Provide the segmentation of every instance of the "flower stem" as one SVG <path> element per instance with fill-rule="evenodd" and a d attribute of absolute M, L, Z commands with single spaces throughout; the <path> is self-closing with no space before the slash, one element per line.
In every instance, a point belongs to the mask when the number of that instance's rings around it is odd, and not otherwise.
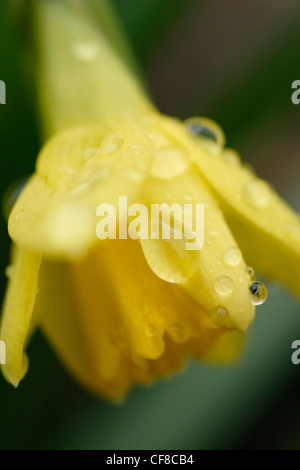
<path fill-rule="evenodd" d="M 117 121 L 127 121 L 134 120 L 141 115 L 151 111 L 152 105 L 148 99 L 139 80 L 131 69 L 116 51 L 119 35 L 112 31 L 109 38 L 107 32 L 112 23 L 108 21 L 108 16 L 103 16 L 105 27 L 96 28 L 94 23 L 83 12 L 80 7 L 81 2 L 73 0 L 40 0 L 33 3 L 35 34 L 37 49 L 37 72 L 40 103 L 46 137 L 67 127 L 95 122 L 108 126 L 115 126 Z M 107 2 L 100 1 L 98 5 L 107 8 Z M 99 11 L 101 17 L 101 7 Z"/>

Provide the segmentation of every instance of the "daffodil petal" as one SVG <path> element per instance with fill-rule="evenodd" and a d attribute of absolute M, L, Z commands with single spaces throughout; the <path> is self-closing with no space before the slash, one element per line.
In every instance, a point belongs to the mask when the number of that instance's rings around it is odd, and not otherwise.
<path fill-rule="evenodd" d="M 151 141 L 141 132 L 134 128 L 121 128 L 113 133 L 100 127 L 91 126 L 66 131 L 53 139 L 45 146 L 40 155 L 37 166 L 37 173 L 32 177 L 14 206 L 9 221 L 9 232 L 13 240 L 19 245 L 33 250 L 42 251 L 45 256 L 60 259 L 82 257 L 97 240 L 96 231 L 97 222 L 96 211 L 99 204 L 110 204 L 118 214 L 119 196 L 126 196 L 128 204 L 135 202 L 149 170 L 153 153 Z"/>
<path fill-rule="evenodd" d="M 99 332 L 101 323 L 107 317 L 113 337 L 120 336 L 120 340 L 135 358 L 157 359 L 164 353 L 164 336 L 167 332 L 175 342 L 186 342 L 189 338 L 199 336 L 202 332 L 216 328 L 207 315 L 196 302 L 184 293 L 178 286 L 163 281 L 156 276 L 148 266 L 138 241 L 130 240 L 107 240 L 97 248 L 89 260 L 79 263 L 74 268 L 75 281 L 77 286 L 76 291 L 85 306 L 90 305 L 91 315 L 90 328 L 90 335 L 97 334 L 93 321 L 99 321 Z M 92 302 L 88 299 L 93 299 L 97 289 L 99 293 L 99 302 Z M 139 285 L 137 290 L 137 278 Z"/>
<path fill-rule="evenodd" d="M 178 278 L 178 282 L 210 315 L 212 320 L 216 325 L 228 328 L 237 328 L 245 331 L 254 319 L 255 310 L 249 290 L 251 281 L 243 255 L 240 248 L 228 227 L 213 192 L 195 165 L 190 164 L 180 175 L 170 179 L 149 178 L 143 193 L 143 198 L 150 209 L 152 204 L 165 204 L 169 206 L 178 203 L 183 209 L 188 206 L 192 206 L 194 217 L 197 204 L 204 205 L 204 221 L 200 220 L 199 227 L 193 226 L 193 230 L 197 233 L 202 229 L 201 223 L 204 224 L 204 246 L 192 255 L 182 257 L 181 263 L 186 263 L 185 271 L 189 274 L 183 279 Z M 178 270 L 180 254 L 178 250 L 163 250 L 156 240 L 141 241 L 145 256 L 150 266 L 159 277 L 168 280 L 172 265 L 175 274 Z M 192 157 L 194 149 L 194 143 L 181 124 L 170 118 L 158 117 L 157 126 L 160 125 L 161 133 L 174 134 L 187 154 Z M 197 270 L 193 268 L 197 259 Z"/>
<path fill-rule="evenodd" d="M 74 292 L 74 287 L 71 281 L 70 270 L 70 265 L 66 263 L 54 263 L 43 261 L 41 266 L 39 283 L 40 287 L 40 291 L 35 306 L 34 313 L 37 317 L 39 326 L 72 374 L 81 383 L 87 388 L 92 390 L 95 378 L 88 353 L 88 347 L 82 332 L 82 327 L 80 319 L 80 315 Z"/>
<path fill-rule="evenodd" d="M 294 292 L 298 296 L 300 296 L 300 218 L 277 194 L 268 183 L 256 176 L 253 171 L 241 163 L 237 153 L 229 149 L 223 149 L 217 146 L 205 147 L 199 142 L 197 148 L 192 155 L 202 175 L 210 185 L 220 202 L 221 207 L 232 231 L 239 244 L 248 263 L 267 277 L 281 282 Z"/>
<path fill-rule="evenodd" d="M 41 254 L 18 248 L 15 251 L 10 269 L 10 278 L 4 302 L 1 324 L 0 338 L 5 343 L 6 349 L 6 364 L 2 366 L 2 372 L 5 378 L 16 387 L 27 372 L 28 362 L 24 349 L 27 335 L 30 327 L 30 323 L 37 293 L 39 271 L 41 259 Z"/>

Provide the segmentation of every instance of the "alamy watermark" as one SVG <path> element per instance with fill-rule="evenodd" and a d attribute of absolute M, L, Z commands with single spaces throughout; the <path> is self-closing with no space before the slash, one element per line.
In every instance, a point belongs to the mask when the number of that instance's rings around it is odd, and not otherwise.
<path fill-rule="evenodd" d="M 0 365 L 5 365 L 6 363 L 6 346 L 4 342 L 0 340 Z"/>
<path fill-rule="evenodd" d="M 4 81 L 0 80 L 0 104 L 6 104 L 6 85 Z"/>
<path fill-rule="evenodd" d="M 295 80 L 292 84 L 292 89 L 297 90 L 295 91 L 294 91 L 291 97 L 292 103 L 295 105 L 299 105 L 300 103 L 300 80 Z"/>
<path fill-rule="evenodd" d="M 295 350 L 292 355 L 291 358 L 292 363 L 295 365 L 299 365 L 300 363 L 300 340 L 296 340 L 294 341 L 293 342 L 291 348 Z"/>
<path fill-rule="evenodd" d="M 161 239 L 173 241 L 182 240 L 185 242 L 185 250 L 198 250 L 202 248 L 204 244 L 204 204 L 182 204 L 175 203 L 171 206 L 165 203 L 159 204 L 151 204 L 149 208 L 145 205 L 136 203 L 128 207 L 128 200 L 127 196 L 120 196 L 119 201 L 118 208 L 111 204 L 103 204 L 99 205 L 96 212 L 96 216 L 101 218 L 96 228 L 97 237 L 102 240 L 108 239 L 127 239 L 128 237 L 132 239 L 149 239 L 156 240 Z"/>

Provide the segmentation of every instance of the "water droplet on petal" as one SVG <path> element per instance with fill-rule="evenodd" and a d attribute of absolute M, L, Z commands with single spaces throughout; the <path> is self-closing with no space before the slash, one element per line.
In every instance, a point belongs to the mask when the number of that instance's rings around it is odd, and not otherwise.
<path fill-rule="evenodd" d="M 143 174 L 140 170 L 140 169 L 132 167 L 127 167 L 129 168 L 125 168 L 122 173 L 125 178 L 133 182 L 139 182 L 141 179 Z"/>
<path fill-rule="evenodd" d="M 214 284 L 215 290 L 217 293 L 218 294 L 224 296 L 231 294 L 234 288 L 234 284 L 232 279 L 228 277 L 224 276 L 220 276 L 215 282 Z"/>
<path fill-rule="evenodd" d="M 168 138 L 165 135 L 155 131 L 153 132 L 147 132 L 147 134 L 149 138 L 152 142 L 153 143 L 155 148 L 159 149 L 160 148 L 164 148 L 170 144 L 170 142 Z"/>
<path fill-rule="evenodd" d="M 85 181 L 78 184 L 71 189 L 69 193 L 70 195 L 75 196 L 83 194 L 84 192 L 88 191 L 88 190 L 90 186 L 89 182 Z"/>
<path fill-rule="evenodd" d="M 13 277 L 15 270 L 15 266 L 13 265 L 9 265 L 5 270 L 5 274 L 8 279 L 11 279 Z"/>
<path fill-rule="evenodd" d="M 215 237 L 219 235 L 220 235 L 220 234 L 219 230 L 218 230 L 214 228 L 210 228 L 208 231 L 208 234 L 211 236 Z"/>
<path fill-rule="evenodd" d="M 124 139 L 113 137 L 110 141 L 105 143 L 101 149 L 102 152 L 106 155 L 110 155 L 116 152 L 121 148 L 124 143 Z"/>
<path fill-rule="evenodd" d="M 116 349 L 123 350 L 126 348 L 126 342 L 124 334 L 122 330 L 118 328 L 114 329 L 111 329 L 109 333 L 109 338 L 111 343 Z"/>
<path fill-rule="evenodd" d="M 246 270 L 250 277 L 250 279 L 254 281 L 255 279 L 255 273 L 253 268 L 249 266 L 245 268 L 247 269 Z"/>
<path fill-rule="evenodd" d="M 260 305 L 264 303 L 267 297 L 267 290 L 265 286 L 262 283 L 258 282 L 253 282 L 250 286 L 249 288 L 253 304 L 256 305 Z"/>
<path fill-rule="evenodd" d="M 177 342 L 184 342 L 185 338 L 185 334 L 184 329 L 181 325 L 176 324 L 170 327 L 170 334 L 173 339 Z"/>
<path fill-rule="evenodd" d="M 24 210 L 21 210 L 17 212 L 16 217 L 15 215 L 16 220 L 20 220 L 22 217 L 24 213 Z"/>
<path fill-rule="evenodd" d="M 217 143 L 219 146 L 223 147 L 225 144 L 225 137 L 223 132 L 221 128 L 213 121 L 207 118 L 198 117 L 194 118 L 186 119 L 185 123 L 186 127 L 190 134 L 200 137 L 202 137 Z"/>
<path fill-rule="evenodd" d="M 179 148 L 168 148 L 156 151 L 155 157 L 151 171 L 151 176 L 161 179 L 171 179 L 183 173 L 188 167 L 190 163 L 187 155 L 184 151 Z"/>
<path fill-rule="evenodd" d="M 145 332 L 147 336 L 153 337 L 155 334 L 155 326 L 151 324 L 145 327 Z"/>
<path fill-rule="evenodd" d="M 112 168 L 107 166 L 103 166 L 98 170 L 94 171 L 92 176 L 90 180 L 90 183 L 97 183 L 102 182 L 107 179 L 112 175 Z"/>
<path fill-rule="evenodd" d="M 93 62 L 97 58 L 98 52 L 98 48 L 97 44 L 90 42 L 77 42 L 79 43 L 75 43 L 72 47 L 72 52 L 74 56 L 76 59 L 81 61 L 82 62 L 89 63 Z"/>
<path fill-rule="evenodd" d="M 12 183 L 8 188 L 4 194 L 2 204 L 2 211 L 4 216 L 7 221 L 8 219 L 13 207 L 25 186 L 28 180 L 28 177 L 26 177 L 18 180 Z"/>
<path fill-rule="evenodd" d="M 267 207 L 270 202 L 271 198 L 271 191 L 269 186 L 265 181 L 257 180 L 247 185 L 244 190 L 243 193 L 244 198 L 248 204 L 255 208 L 262 209 Z"/>
<path fill-rule="evenodd" d="M 285 226 L 285 230 L 288 237 L 293 241 L 300 241 L 300 225 L 294 224 L 288 224 Z"/>
<path fill-rule="evenodd" d="M 184 196 L 184 200 L 188 202 L 192 202 L 193 201 L 193 197 L 189 194 L 185 194 Z"/>
<path fill-rule="evenodd" d="M 242 255 L 241 251 L 237 248 L 233 247 L 234 248 L 230 248 L 225 252 L 224 257 L 224 263 L 229 266 L 235 266 L 239 264 L 240 263 L 242 259 Z"/>
<path fill-rule="evenodd" d="M 229 165 L 234 166 L 239 166 L 241 161 L 239 154 L 236 151 L 232 149 L 224 149 L 223 153 L 223 157 L 224 159 Z"/>
<path fill-rule="evenodd" d="M 217 219 L 220 214 L 220 212 L 217 208 L 216 210 L 209 210 L 208 212 L 208 216 L 211 217 L 209 218 L 213 220 Z"/>
<path fill-rule="evenodd" d="M 131 156 L 138 156 L 144 152 L 145 152 L 145 147 L 143 145 L 139 144 L 136 144 L 131 147 L 130 146 L 129 152 Z"/>
<path fill-rule="evenodd" d="M 97 153 L 98 149 L 94 148 L 89 148 L 84 150 L 83 155 L 84 160 L 88 160 L 92 157 Z"/>

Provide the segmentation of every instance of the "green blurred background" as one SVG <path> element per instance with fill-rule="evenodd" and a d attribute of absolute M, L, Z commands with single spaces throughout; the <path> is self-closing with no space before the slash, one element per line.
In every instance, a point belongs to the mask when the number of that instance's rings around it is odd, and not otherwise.
<path fill-rule="evenodd" d="M 73 382 L 38 331 L 29 347 L 30 371 L 17 391 L 0 379 L 0 449 L 276 449 L 300 449 L 300 368 L 291 363 L 291 343 L 300 337 L 300 304 L 277 285 L 269 285 L 268 302 L 258 309 L 255 323 L 248 334 L 246 351 L 238 366 L 223 369 L 193 362 L 175 377 L 164 380 L 148 388 L 134 388 L 123 405 L 113 406 L 88 395 Z M 259 175 L 270 181 L 293 207 L 300 211 L 300 140 L 299 136 L 300 108 L 291 103 L 291 83 L 300 77 L 300 0 L 159 0 L 114 0 L 155 102 L 163 112 L 184 118 L 194 115 L 204 115 L 217 121 L 225 130 L 228 145 L 240 151 L 244 160 L 255 166 Z M 0 5 L 0 78 L 7 84 L 7 105 L 0 105 L 0 185 L 1 197 L 12 182 L 32 172 L 40 146 L 39 123 L 33 99 L 31 78 L 24 75 L 20 51 L 20 32 L 15 30 L 9 10 L 10 0 L 3 0 Z M 10 245 L 4 217 L 0 221 L 0 291 L 2 299 L 6 282 L 4 271 L 8 263 Z"/>

